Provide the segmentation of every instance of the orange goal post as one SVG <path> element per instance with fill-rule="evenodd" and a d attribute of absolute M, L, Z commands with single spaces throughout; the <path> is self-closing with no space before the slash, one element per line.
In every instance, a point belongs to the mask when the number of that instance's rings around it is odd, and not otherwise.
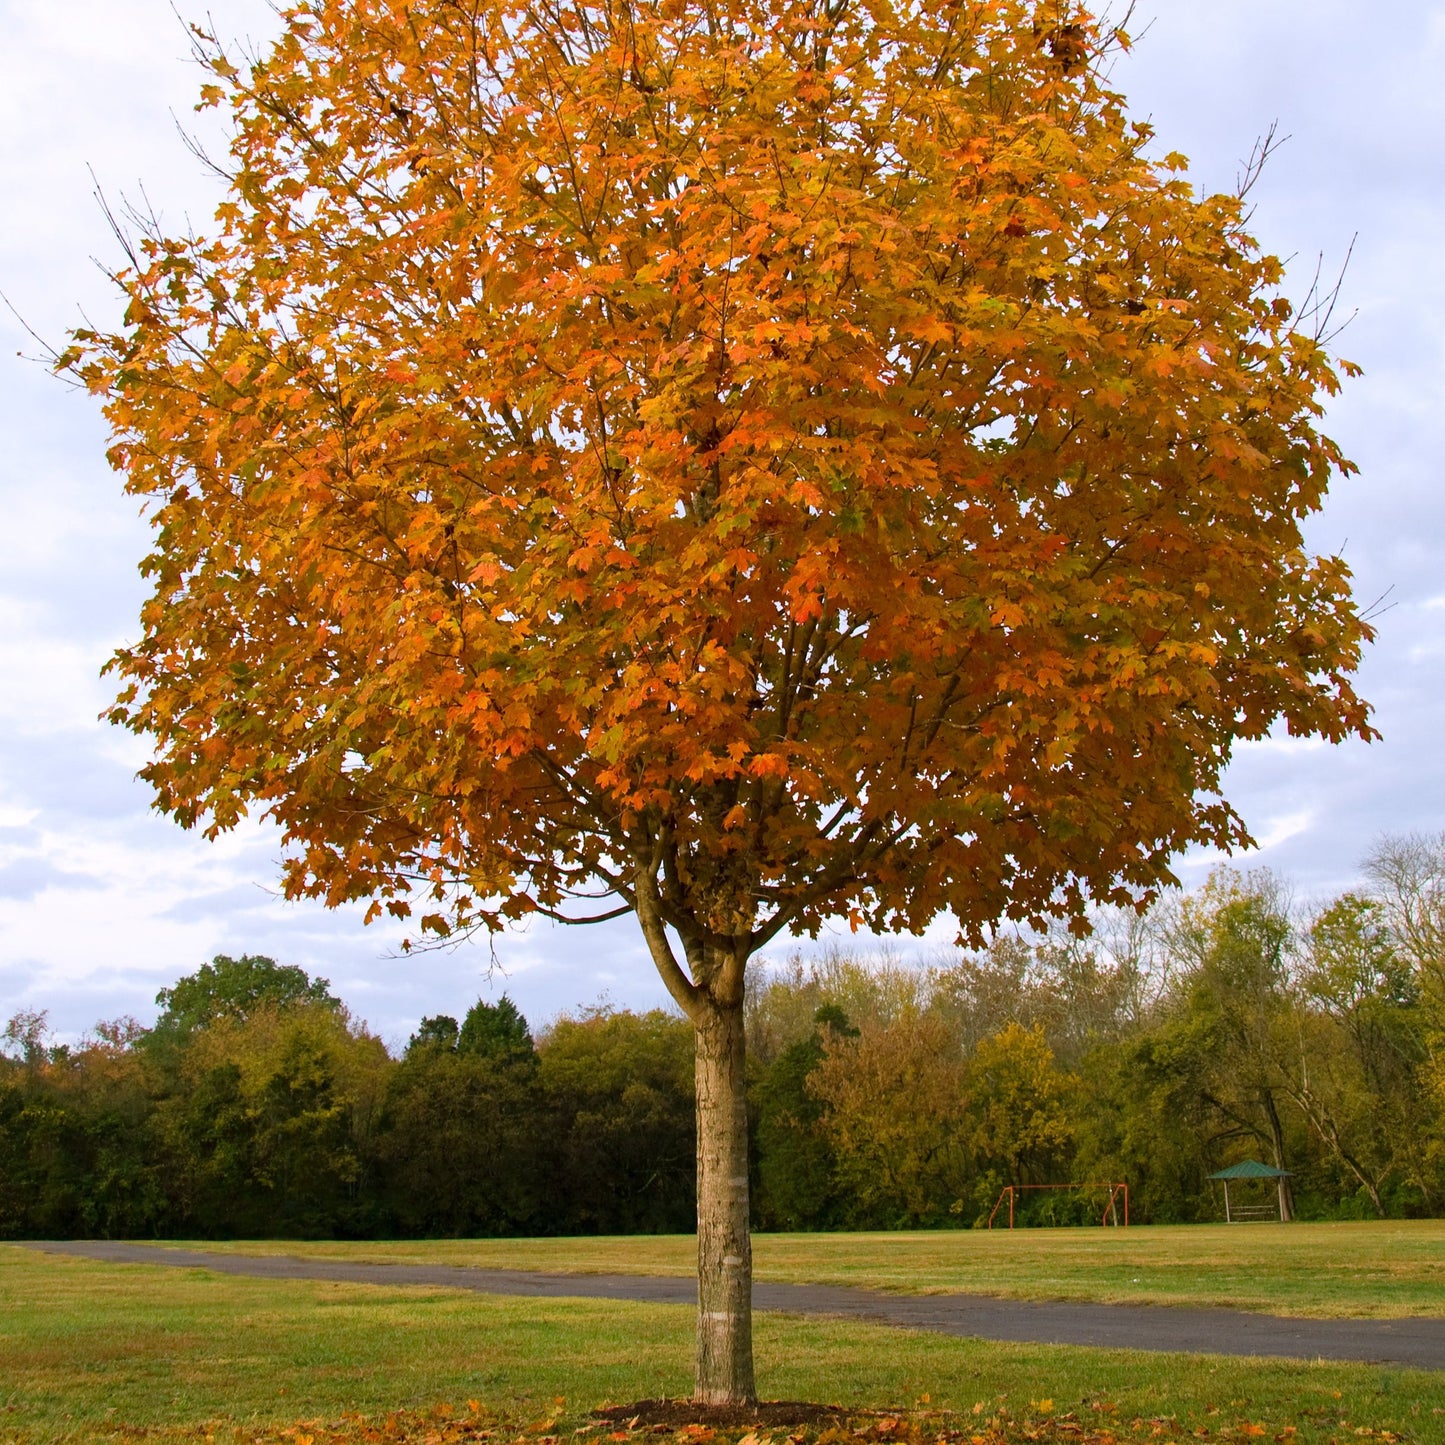
<path fill-rule="evenodd" d="M 996 1218 L 1006 1199 L 1008 1203 L 1008 1228 L 1014 1228 L 1015 1203 L 1016 1195 L 1024 1191 L 1047 1190 L 1092 1190 L 1109 1191 L 1099 1224 L 1127 1227 L 1129 1222 L 1128 1187 L 1126 1181 L 1085 1183 L 1055 1183 L 1012 1185 L 1004 1186 L 988 1218 L 987 1227 L 992 1230 Z"/>

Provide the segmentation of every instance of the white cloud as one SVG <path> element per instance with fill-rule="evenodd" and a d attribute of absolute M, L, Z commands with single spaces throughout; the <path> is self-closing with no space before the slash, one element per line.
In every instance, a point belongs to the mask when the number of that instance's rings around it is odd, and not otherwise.
<path fill-rule="evenodd" d="M 1282 732 L 1259 739 L 1247 740 L 1237 745 L 1236 752 L 1243 757 L 1252 754 L 1268 754 L 1292 756 L 1318 752 L 1331 746 L 1326 740 L 1313 736 L 1298 737 Z"/>
<path fill-rule="evenodd" d="M 1315 821 L 1316 815 L 1313 810 L 1302 810 L 1273 819 L 1259 838 L 1257 851 L 1263 853 L 1307 832 Z"/>

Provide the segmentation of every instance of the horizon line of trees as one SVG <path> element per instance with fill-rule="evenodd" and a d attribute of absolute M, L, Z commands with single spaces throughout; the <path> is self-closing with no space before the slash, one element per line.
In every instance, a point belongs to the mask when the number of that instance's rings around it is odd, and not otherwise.
<path fill-rule="evenodd" d="M 754 1223 L 760 1229 L 964 1227 L 983 1223 L 1004 1185 L 1127 1179 L 1135 1221 L 1178 1222 L 1222 1217 L 1208 1174 L 1248 1156 L 1290 1171 L 1287 1211 L 1309 1218 L 1439 1215 L 1445 1205 L 1445 833 L 1381 840 L 1365 863 L 1370 886 L 1303 910 L 1275 875 L 1218 870 L 1195 894 L 1168 896 L 1146 911 L 1099 915 L 1090 934 L 1001 935 L 983 953 L 950 952 L 926 968 L 836 951 L 762 975 L 747 1000 Z M 319 980 L 263 957 L 218 958 L 159 994 L 157 1023 L 105 1022 L 77 1046 L 49 1042 L 43 1013 L 20 1011 L 0 1034 L 0 1237 L 436 1236 L 680 1232 L 695 1228 L 692 1028 L 678 1015 L 597 1008 L 560 1016 L 535 1034 L 510 999 L 424 1019 L 398 1058 Z M 1098 1223 L 1104 1202 L 1085 1191 L 1023 1195 L 1021 1223 Z"/>

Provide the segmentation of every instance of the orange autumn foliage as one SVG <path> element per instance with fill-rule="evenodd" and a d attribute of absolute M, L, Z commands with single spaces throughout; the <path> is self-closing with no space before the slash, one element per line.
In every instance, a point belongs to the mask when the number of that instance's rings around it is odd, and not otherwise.
<path fill-rule="evenodd" d="M 1308 554 L 1299 527 L 1346 461 L 1314 424 L 1336 378 L 1319 343 L 1293 329 L 1277 262 L 1255 250 L 1232 197 L 1197 198 L 1080 56 L 1106 43 L 1086 14 L 1052 0 L 957 0 L 928 8 L 805 0 L 645 0 L 606 6 L 386 0 L 303 0 L 261 62 L 236 69 L 207 39 L 208 103 L 231 108 L 233 181 L 210 237 L 143 236 L 120 279 L 130 304 L 118 334 L 81 333 L 66 359 L 106 401 L 117 465 L 157 528 L 142 638 L 114 662 L 127 687 L 112 716 L 157 743 L 146 777 L 178 820 L 222 830 L 256 807 L 285 829 L 288 894 L 428 904 L 425 931 L 496 925 L 597 887 L 684 930 L 760 941 L 843 914 L 874 928 L 917 928 L 947 909 L 972 933 L 1004 912 L 1022 918 L 1156 883 L 1188 843 L 1239 844 L 1245 829 L 1215 790 L 1233 744 L 1276 724 L 1334 739 L 1369 729 L 1348 679 L 1364 637 L 1340 561 Z"/>

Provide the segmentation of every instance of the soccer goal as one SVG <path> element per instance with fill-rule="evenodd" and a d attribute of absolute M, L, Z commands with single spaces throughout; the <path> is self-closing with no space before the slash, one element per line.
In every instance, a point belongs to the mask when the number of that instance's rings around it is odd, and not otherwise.
<path fill-rule="evenodd" d="M 1016 1196 L 1024 1191 L 1099 1191 L 1107 1196 L 1100 1219 L 1101 1226 L 1127 1227 L 1129 1222 L 1129 1200 L 1127 1182 L 1112 1182 L 1056 1183 L 1012 1185 L 1004 1186 L 989 1216 L 987 1227 L 992 1230 L 996 1219 L 1007 1200 L 1007 1228 L 1014 1229 Z"/>

